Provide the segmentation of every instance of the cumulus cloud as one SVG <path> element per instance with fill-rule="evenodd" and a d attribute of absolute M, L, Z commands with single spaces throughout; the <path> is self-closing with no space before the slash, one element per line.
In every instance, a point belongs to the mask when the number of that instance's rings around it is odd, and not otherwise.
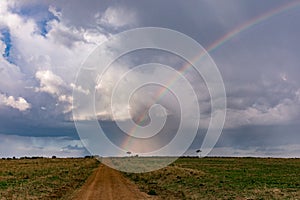
<path fill-rule="evenodd" d="M 124 7 L 108 7 L 105 11 L 101 16 L 101 19 L 99 13 L 95 15 L 96 18 L 100 18 L 98 19 L 98 23 L 104 25 L 112 27 L 116 29 L 121 28 L 122 28 L 134 25 L 137 23 L 137 17 L 135 12 L 131 9 Z"/>
<path fill-rule="evenodd" d="M 95 111 L 99 120 L 109 120 L 122 121 L 130 119 L 137 119 L 143 116 L 147 119 L 149 114 L 149 109 L 155 104 L 162 104 L 166 109 L 167 115 L 178 115 L 180 107 L 176 99 L 180 95 L 186 97 L 181 99 L 181 103 L 186 107 L 188 107 L 191 112 L 185 111 L 184 119 L 190 118 L 195 109 L 194 104 L 187 103 L 192 99 L 193 93 L 185 87 L 180 76 L 176 74 L 178 81 L 175 82 L 168 88 L 163 89 L 164 85 L 156 85 L 156 83 L 164 83 L 167 88 L 168 81 L 174 74 L 163 67 L 158 67 L 154 65 L 145 66 L 140 68 L 132 68 L 137 65 L 132 63 L 132 59 L 124 58 L 123 60 L 119 60 L 109 67 L 109 68 L 101 77 L 95 85 Z M 77 116 L 77 120 L 86 120 L 91 118 L 94 113 L 86 113 L 83 109 L 90 110 L 90 105 L 85 105 L 86 108 L 82 107 L 80 110 L 81 116 Z M 163 61 L 166 62 L 172 62 L 174 65 L 174 61 L 168 58 Z M 161 111 L 158 109 L 154 114 L 160 115 Z M 165 90 L 164 95 L 158 96 L 163 90 Z M 154 62 L 157 58 L 153 58 L 152 62 Z M 162 62 L 162 57 L 158 58 Z M 149 84 L 144 85 L 144 82 Z M 90 81 L 89 79 L 84 82 Z M 82 86 L 78 85 L 77 88 Z M 177 94 L 172 94 L 173 92 Z"/>
<path fill-rule="evenodd" d="M 50 4 L 48 11 L 49 9 L 49 13 L 50 12 L 59 19 L 63 18 L 62 17 L 62 13 L 61 12 L 57 10 L 57 8 L 51 5 Z"/>
<path fill-rule="evenodd" d="M 67 27 L 57 21 L 53 20 L 54 21 L 49 22 L 48 26 L 52 28 L 50 30 L 47 34 L 47 37 L 54 39 L 52 42 L 56 43 L 61 44 L 66 47 L 70 48 L 77 44 L 80 45 L 80 43 L 82 43 L 86 42 L 84 35 L 85 30 L 81 29 L 81 31 L 79 28 L 79 30 L 73 27 Z"/>
<path fill-rule="evenodd" d="M 36 91 L 46 92 L 55 95 L 59 95 L 63 92 L 60 90 L 64 88 L 62 87 L 65 87 L 63 80 L 52 72 L 48 70 L 44 71 L 40 71 L 36 72 L 36 77 L 40 82 L 40 88 L 36 88 Z"/>
<path fill-rule="evenodd" d="M 4 112 L 11 108 L 21 111 L 31 110 L 22 120 L 27 124 L 36 123 L 28 116 L 39 116 L 37 118 L 57 120 L 57 124 L 69 117 L 72 106 L 72 90 L 86 96 L 91 95 L 92 91 L 79 85 L 75 85 L 76 73 L 85 59 L 96 46 L 106 40 L 108 36 L 135 26 L 155 26 L 171 28 L 183 32 L 203 44 L 213 43 L 236 27 L 274 7 L 273 2 L 265 2 L 260 7 L 256 2 L 235 4 L 232 0 L 222 6 L 214 1 L 204 1 L 204 3 L 187 4 L 175 1 L 172 8 L 168 8 L 171 12 L 166 13 L 165 8 L 170 3 L 162 2 L 159 7 L 156 3 L 148 2 L 128 2 L 116 5 L 110 2 L 94 1 L 87 3 L 75 0 L 70 3 L 66 0 L 53 2 L 33 0 L 24 1 L 10 0 L 0 0 L 0 31 L 5 30 L 9 35 L 11 40 L 10 45 L 0 33 L 0 105 L 10 108 L 0 110 L 3 118 L 20 112 Z M 262 26 L 254 26 L 250 29 L 225 42 L 211 53 L 221 71 L 226 85 L 228 100 L 228 107 L 226 128 L 239 130 L 239 127 L 256 125 L 265 126 L 277 124 L 286 125 L 296 123 L 299 118 L 300 103 L 299 96 L 299 56 L 295 52 L 299 52 L 299 38 L 298 22 L 294 15 L 298 10 L 293 8 L 290 15 L 283 15 L 272 17 Z M 110 97 L 116 83 L 124 73 L 130 69 L 135 59 L 139 59 L 146 63 L 148 54 L 138 55 L 119 66 L 108 71 L 101 84 L 96 83 L 96 107 L 98 118 L 102 120 L 110 119 L 121 120 L 129 119 L 128 112 L 137 119 L 149 111 L 149 107 L 155 100 L 150 97 L 156 93 L 157 88 L 138 92 L 133 97 L 129 103 L 121 94 L 117 96 L 114 114 L 110 108 Z M 191 84 L 196 88 L 203 118 L 200 122 L 201 128 L 207 127 L 211 115 L 209 97 L 204 84 L 191 80 Z M 163 74 L 158 70 L 132 73 L 124 83 L 122 91 L 126 92 L 131 85 L 152 76 L 157 77 Z M 168 115 L 177 114 L 177 106 L 170 95 L 166 95 L 165 99 L 160 102 L 166 106 Z M 189 97 L 179 82 L 176 87 Z M 87 113 L 80 119 L 89 119 L 91 113 Z M 158 63 L 163 63 L 168 57 L 162 56 Z M 179 8 L 183 11 L 179 16 L 175 10 Z M 9 56 L 4 56 L 9 48 Z M 191 76 L 195 74 L 191 73 L 186 75 Z M 58 125 L 53 122 L 53 126 Z"/>
<path fill-rule="evenodd" d="M 72 89 L 86 93 L 89 91 L 84 91 L 80 88 L 73 87 L 73 83 L 81 63 L 95 46 L 106 39 L 106 36 L 96 29 L 77 27 L 65 24 L 67 20 L 63 17 L 63 13 L 54 5 L 47 5 L 47 2 L 42 3 L 32 1 L 30 5 L 36 5 L 41 4 L 41 11 L 37 11 L 42 15 L 29 15 L 21 9 L 27 5 L 19 2 L 7 1 L 1 1 L 0 16 L 0 31 L 3 27 L 8 32 L 11 40 L 11 46 L 8 58 L 3 57 L 7 44 L 2 40 L 0 40 L 0 64 L 1 68 L 0 91 L 5 94 L 11 94 L 15 96 L 21 95 L 31 102 L 31 106 L 39 109 L 41 105 L 34 92 L 47 93 L 54 97 L 54 100 L 58 101 L 64 108 L 59 110 L 62 114 L 71 112 L 72 96 Z M 53 99 L 47 99 L 48 102 L 44 102 L 45 106 L 53 104 Z M 51 18 L 44 18 L 42 17 L 52 15 L 56 16 Z M 47 30 L 43 34 L 41 28 Z M 46 108 L 43 104 L 42 107 Z"/>
<path fill-rule="evenodd" d="M 30 109 L 31 105 L 22 97 L 18 97 L 17 100 L 15 97 L 11 96 L 7 96 L 3 94 L 0 93 L 0 106 L 1 104 L 3 105 L 11 107 L 19 110 L 20 111 L 27 111 L 25 110 Z"/>
<path fill-rule="evenodd" d="M 38 12 L 50 13 L 55 17 L 49 18 L 41 18 L 46 14 L 40 15 L 29 15 L 21 10 L 26 4 L 15 1 L 1 1 L 1 6 L 0 13 L 1 17 L 0 22 L 0 28 L 3 27 L 8 30 L 12 39 L 10 54 L 13 64 L 3 57 L 0 62 L 3 67 L 1 71 L 0 91 L 5 93 L 20 94 L 25 93 L 32 102 L 33 107 L 44 108 L 43 110 L 49 112 L 47 108 L 47 104 L 51 105 L 54 98 L 57 102 L 53 104 L 64 106 L 61 110 L 62 114 L 69 113 L 72 109 L 72 89 L 86 95 L 90 92 L 74 84 L 76 73 L 80 65 L 90 52 L 98 44 L 107 38 L 106 33 L 105 34 L 95 27 L 74 26 L 64 15 L 65 11 L 60 8 L 63 5 L 55 4 L 41 3 L 33 0 L 30 5 L 42 5 L 41 8 L 46 10 Z M 111 26 L 117 28 L 126 27 L 137 22 L 134 10 L 120 7 L 109 7 L 101 13 L 95 13 L 96 19 L 100 20 L 103 26 Z M 48 100 L 42 106 L 34 97 L 33 92 L 44 93 L 50 94 L 53 98 Z M 5 50 L 7 44 L 0 40 L 1 56 Z M 21 103 L 22 99 L 18 99 L 14 101 Z M 41 35 L 41 28 L 46 31 Z M 41 27 L 40 21 L 44 21 Z"/>
<path fill-rule="evenodd" d="M 52 72 L 48 70 L 45 71 L 39 71 L 36 73 L 36 77 L 39 81 L 40 83 L 40 87 L 35 88 L 36 93 L 37 92 L 45 92 L 51 95 L 56 98 L 59 102 L 66 103 L 66 105 L 64 105 L 64 111 L 62 112 L 66 113 L 71 112 L 72 108 L 73 99 L 71 91 L 71 86 L 68 86 L 62 79 L 62 78 Z"/>

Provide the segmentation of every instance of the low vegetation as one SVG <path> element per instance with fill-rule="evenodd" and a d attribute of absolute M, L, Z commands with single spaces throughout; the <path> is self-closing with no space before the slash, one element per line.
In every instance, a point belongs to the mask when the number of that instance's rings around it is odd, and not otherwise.
<path fill-rule="evenodd" d="M 173 164 L 157 171 L 139 174 L 126 173 L 125 175 L 137 184 L 141 190 L 151 195 L 162 197 L 162 199 L 300 199 L 300 159 L 250 158 L 180 158 Z"/>
<path fill-rule="evenodd" d="M 300 199 L 300 159 L 250 158 L 180 158 L 174 163 L 166 167 L 156 171 L 145 173 L 123 173 L 139 186 L 142 191 L 159 199 Z M 37 158 L 10 159 L 0 160 L 0 200 L 5 199 L 70 199 L 76 190 L 82 186 L 93 170 L 99 166 L 99 162 L 92 157 L 84 158 L 70 158 L 66 159 L 58 158 Z M 146 158 L 137 158 L 125 158 L 133 162 Z M 121 163 L 122 159 L 115 159 L 116 164 Z M 157 163 L 159 159 L 155 158 L 152 163 Z"/>
<path fill-rule="evenodd" d="M 53 157 L 52 159 L 46 158 L 37 158 L 9 159 L 4 159 L 0 160 L 0 199 L 50 199 L 68 199 L 71 194 L 84 183 L 87 178 L 98 165 L 99 164 L 97 160 L 92 158 L 68 158 L 66 159 Z"/>

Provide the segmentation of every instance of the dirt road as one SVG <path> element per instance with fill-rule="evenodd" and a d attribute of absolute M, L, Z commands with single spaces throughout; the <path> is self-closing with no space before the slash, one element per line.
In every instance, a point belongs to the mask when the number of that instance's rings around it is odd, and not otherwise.
<path fill-rule="evenodd" d="M 140 192 L 136 185 L 135 185 L 124 177 L 121 173 L 104 165 L 101 164 L 99 168 L 91 175 L 87 181 L 83 186 L 72 199 L 77 200 L 117 200 L 153 199 L 148 195 L 144 193 Z"/>

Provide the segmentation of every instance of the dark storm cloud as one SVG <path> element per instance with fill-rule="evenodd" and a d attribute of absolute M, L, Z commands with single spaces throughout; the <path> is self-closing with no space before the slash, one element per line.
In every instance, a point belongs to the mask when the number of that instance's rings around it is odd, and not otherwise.
<path fill-rule="evenodd" d="M 1 134 L 16 135 L 22 136 L 45 137 L 58 137 L 65 136 L 70 137 L 78 140 L 78 136 L 73 122 L 62 122 L 62 121 L 46 119 L 46 121 L 36 121 L 38 120 L 33 121 L 33 120 L 29 121 L 29 119 L 19 120 L 22 117 L 27 117 L 25 116 L 16 115 L 14 116 L 8 116 L 4 117 L 2 116 L 0 117 L 1 123 L 0 132 Z"/>
<path fill-rule="evenodd" d="M 216 147 L 223 147 L 221 146 L 229 147 L 233 147 L 239 149 L 248 149 L 254 147 L 277 147 L 282 145 L 295 144 L 299 144 L 298 141 L 300 141 L 300 136 L 298 131 L 300 128 L 300 124 L 291 124 L 289 125 L 274 125 L 266 126 L 268 125 L 262 126 L 247 126 L 236 129 L 229 129 L 224 131 Z"/>
<path fill-rule="evenodd" d="M 30 103 L 31 107 L 23 112 L 0 104 L 0 133 L 9 135 L 55 137 L 59 136 L 78 137 L 74 125 L 70 120 L 72 114 L 70 111 L 71 85 L 81 62 L 96 45 L 104 40 L 96 37 L 104 37 L 132 27 L 155 26 L 173 29 L 188 35 L 207 48 L 212 43 L 237 27 L 266 12 L 287 2 L 283 0 L 254 1 L 240 0 L 219 1 L 215 0 L 189 1 L 162 1 L 158 0 L 150 1 L 91 1 L 83 2 L 78 0 L 46 1 L 29 0 L 20 2 L 15 1 L 16 9 L 12 11 L 27 19 L 33 19 L 36 25 L 44 39 L 31 38 L 25 32 L 34 29 L 29 22 L 15 21 L 22 24 L 24 34 L 18 35 L 14 23 L 10 28 L 16 32 L 10 31 L 13 36 L 10 43 L 10 55 L 13 55 L 15 65 L 1 60 L 0 73 L 1 77 L 0 93 L 6 96 L 23 97 Z M 300 10 L 298 6 L 252 26 L 236 35 L 231 39 L 209 52 L 219 68 L 223 77 L 227 92 L 228 112 L 225 128 L 216 148 L 229 147 L 243 151 L 255 148 L 259 152 L 277 152 L 284 149 L 283 145 L 299 145 L 300 95 L 300 61 L 299 50 L 300 42 L 299 38 L 300 32 Z M 108 8 L 117 9 L 112 12 L 122 8 L 124 12 L 133 13 L 133 17 L 128 19 L 124 16 L 115 16 L 115 21 L 104 17 Z M 205 132 L 199 129 L 199 133 L 191 148 L 197 148 L 201 142 Z M 7 57 L 7 46 L 1 39 L 0 48 Z M 49 5 L 55 8 L 55 12 L 49 12 Z M 193 82 L 196 88 L 202 85 L 198 82 Z M 114 130 L 113 126 L 106 125 L 105 128 Z M 65 148 L 71 151 L 75 145 Z M 143 55 L 138 58 L 143 61 Z M 119 137 L 118 143 L 123 143 Z M 40 71 L 40 76 L 35 75 Z M 2 25 L 0 19 L 0 30 Z"/>

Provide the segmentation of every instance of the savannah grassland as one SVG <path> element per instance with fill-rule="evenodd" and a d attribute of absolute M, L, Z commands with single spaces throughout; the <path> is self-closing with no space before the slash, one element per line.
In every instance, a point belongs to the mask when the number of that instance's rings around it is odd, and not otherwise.
<path fill-rule="evenodd" d="M 0 160 L 0 200 L 20 199 L 68 199 L 76 189 L 80 187 L 92 172 L 99 164 L 97 160 L 89 158 L 71 158 L 65 159 L 61 158 L 59 159 L 40 158 L 36 159 L 22 159 Z"/>
<path fill-rule="evenodd" d="M 300 159 L 286 159 L 264 158 L 181 158 L 169 166 L 154 172 L 139 174 L 127 174 L 125 175 L 137 184 L 141 190 L 149 194 L 161 196 L 164 199 L 300 199 Z"/>
<path fill-rule="evenodd" d="M 180 158 L 174 163 L 167 167 L 153 172 L 137 174 L 129 173 L 122 173 L 139 187 L 141 191 L 148 193 L 157 199 L 300 199 L 300 159 L 276 159 L 272 158 L 268 159 L 256 158 Z M 0 200 L 5 199 L 70 199 L 73 193 L 81 187 L 92 172 L 99 166 L 99 162 L 95 159 L 89 158 L 48 159 L 44 158 L 38 159 L 30 159 L 0 160 Z M 144 158 L 132 158 L 134 162 L 134 159 L 143 159 Z"/>

